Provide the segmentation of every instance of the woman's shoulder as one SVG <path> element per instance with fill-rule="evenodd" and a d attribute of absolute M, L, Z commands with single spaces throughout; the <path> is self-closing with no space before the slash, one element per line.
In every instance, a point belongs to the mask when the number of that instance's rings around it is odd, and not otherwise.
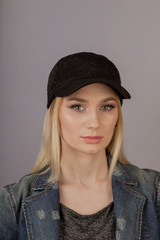
<path fill-rule="evenodd" d="M 117 164 L 119 165 L 118 168 L 122 170 L 120 170 L 123 177 L 122 177 L 125 182 L 132 185 L 132 184 L 141 192 L 147 194 L 145 195 L 152 194 L 150 195 L 160 196 L 160 172 L 155 170 L 149 169 L 143 169 L 136 166 L 132 164 Z M 160 202 L 160 199 L 159 200 Z"/>
<path fill-rule="evenodd" d="M 131 178 L 142 179 L 140 178 L 145 179 L 147 179 L 145 180 L 153 178 L 154 179 L 158 177 L 160 177 L 160 172 L 152 169 L 142 168 L 139 167 L 135 165 L 130 163 L 124 164 L 123 164 L 118 161 L 117 163 L 114 172 L 115 170 L 115 175 L 123 176 L 122 175 L 125 177 L 130 176 Z"/>
<path fill-rule="evenodd" d="M 126 164 L 124 165 L 123 165 L 126 170 L 127 168 L 128 173 L 129 171 L 131 175 L 132 174 L 136 179 L 143 180 L 148 181 L 146 180 L 152 181 L 150 180 L 156 181 L 154 180 L 159 179 L 160 181 L 160 172 L 152 169 L 147 169 L 141 168 L 132 164 Z"/>
<path fill-rule="evenodd" d="M 0 195 L 0 240 L 3 235 L 3 239 L 7 236 L 9 237 L 6 239 L 18 239 L 18 219 L 23 216 L 24 210 L 24 205 L 26 200 L 30 201 L 33 197 L 38 195 L 40 191 L 44 191 L 44 189 L 48 189 L 49 185 L 47 181 L 49 177 L 49 173 L 39 173 L 35 174 L 30 174 L 23 177 L 16 183 L 10 184 L 6 186 L 1 190 Z"/>
<path fill-rule="evenodd" d="M 155 204 L 156 207 L 158 212 L 160 211 L 160 172 L 150 169 L 142 169 L 134 165 L 130 164 L 124 164 L 117 162 L 115 169 L 113 173 L 113 185 L 117 190 L 117 186 L 129 193 L 137 194 L 135 195 L 138 196 L 142 196 L 148 200 L 146 201 L 152 205 Z"/>
<path fill-rule="evenodd" d="M 15 196 L 17 200 L 19 198 L 21 199 L 26 197 L 30 195 L 31 194 L 31 190 L 33 183 L 37 177 L 37 174 L 29 174 L 24 176 L 18 181 L 18 182 L 6 185 L 1 191 L 0 194 L 0 200 L 3 197 L 9 198 L 13 200 L 14 200 Z"/>
<path fill-rule="evenodd" d="M 9 200 L 15 203 L 15 204 L 24 199 L 34 194 L 34 189 L 42 189 L 48 186 L 47 180 L 49 176 L 49 175 L 48 171 L 47 173 L 41 173 L 29 174 L 24 176 L 16 183 L 9 184 L 4 187 L 0 192 L 0 200 L 8 198 L 11 199 Z"/>
<path fill-rule="evenodd" d="M 116 166 L 113 173 L 113 179 L 115 179 L 121 182 L 139 187 L 139 188 L 146 189 L 150 188 L 151 189 L 155 189 L 156 191 L 160 191 L 160 172 L 155 170 L 149 169 L 143 169 L 139 167 L 132 164 L 123 164 L 119 162 L 117 162 Z"/>

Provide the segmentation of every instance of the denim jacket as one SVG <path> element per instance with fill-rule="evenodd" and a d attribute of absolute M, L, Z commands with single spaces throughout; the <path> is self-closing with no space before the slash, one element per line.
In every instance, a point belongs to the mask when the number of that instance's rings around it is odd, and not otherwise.
<path fill-rule="evenodd" d="M 60 200 L 58 183 L 56 184 L 46 183 L 50 173 L 47 173 L 43 175 L 28 175 L 22 178 L 18 183 L 6 186 L 0 193 L 0 240 L 50 240 L 52 239 L 59 240 L 59 227 L 60 223 L 59 212 L 59 204 Z M 152 170 L 143 170 L 129 164 L 123 165 L 117 162 L 112 178 L 112 183 L 115 215 L 116 219 L 116 240 L 160 240 L 160 173 Z"/>

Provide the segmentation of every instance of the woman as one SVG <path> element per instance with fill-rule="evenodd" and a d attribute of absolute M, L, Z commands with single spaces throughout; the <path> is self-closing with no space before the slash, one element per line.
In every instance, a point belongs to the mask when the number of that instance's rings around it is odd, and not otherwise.
<path fill-rule="evenodd" d="M 124 99 L 130 99 L 130 94 L 121 85 L 120 75 L 114 64 L 104 56 L 85 52 L 70 55 L 60 59 L 51 71 L 48 82 L 48 109 L 44 124 L 42 146 L 36 162 L 30 175 L 25 176 L 16 184 L 6 186 L 0 196 L 1 211 L 0 220 L 0 239 L 57 239 L 72 239 L 76 240 L 83 239 L 113 239 L 144 240 L 151 239 L 158 240 L 160 236 L 160 173 L 150 170 L 142 170 L 130 164 L 126 159 L 122 151 L 123 135 L 123 124 L 121 108 Z"/>

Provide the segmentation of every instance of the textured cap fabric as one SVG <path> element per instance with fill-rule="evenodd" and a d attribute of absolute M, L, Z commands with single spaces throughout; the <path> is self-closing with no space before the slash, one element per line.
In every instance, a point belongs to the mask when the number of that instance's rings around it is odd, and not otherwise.
<path fill-rule="evenodd" d="M 47 90 L 48 99 L 47 106 L 48 109 L 49 107 L 55 97 L 63 97 L 67 96 L 71 94 L 77 90 L 87 85 L 94 83 L 102 83 L 112 88 L 118 95 L 122 103 L 122 99 L 127 99 L 131 98 L 130 94 L 126 89 L 121 86 L 121 81 L 119 72 L 115 65 L 107 58 L 105 56 L 96 54 L 91 52 L 78 52 L 80 53 L 75 53 L 62 58 L 57 62 L 51 71 L 49 76 Z"/>

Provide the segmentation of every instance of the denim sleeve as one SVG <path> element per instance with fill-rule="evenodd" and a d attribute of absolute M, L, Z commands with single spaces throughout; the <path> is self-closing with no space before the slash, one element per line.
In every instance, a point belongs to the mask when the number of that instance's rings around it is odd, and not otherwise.
<path fill-rule="evenodd" d="M 11 239 L 14 240 L 18 239 L 18 227 L 16 221 L 16 204 L 10 187 L 8 185 L 8 187 L 3 189 L 0 193 L 0 239 L 11 240 Z"/>
<path fill-rule="evenodd" d="M 157 190 L 156 188 L 157 192 L 157 214 L 159 226 L 159 237 L 160 235 L 160 172 L 159 175 L 157 179 L 156 184 Z"/>

